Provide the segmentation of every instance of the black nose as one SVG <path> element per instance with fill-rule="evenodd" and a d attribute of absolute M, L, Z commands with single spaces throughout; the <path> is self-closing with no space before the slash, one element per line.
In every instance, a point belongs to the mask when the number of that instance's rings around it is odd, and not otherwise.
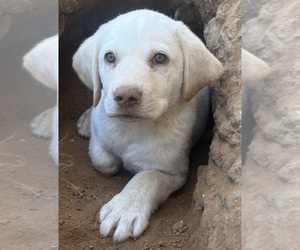
<path fill-rule="evenodd" d="M 114 93 L 114 99 L 117 104 L 121 107 L 132 107 L 140 103 L 142 95 L 142 92 L 138 89 L 134 87 L 124 86 L 117 88 Z"/>

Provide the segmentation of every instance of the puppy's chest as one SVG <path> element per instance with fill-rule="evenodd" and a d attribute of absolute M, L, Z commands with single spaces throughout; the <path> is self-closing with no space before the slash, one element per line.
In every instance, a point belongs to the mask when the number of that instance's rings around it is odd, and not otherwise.
<path fill-rule="evenodd" d="M 122 157 L 130 153 L 133 156 L 137 157 L 145 152 L 150 152 L 154 150 L 158 145 L 160 140 L 157 140 L 157 135 L 155 129 L 149 127 L 141 124 L 131 123 L 121 123 L 117 121 L 106 125 L 104 133 L 106 134 L 102 134 L 102 138 L 106 146 L 118 156 Z"/>
<path fill-rule="evenodd" d="M 138 172 L 142 170 L 159 169 L 163 170 L 172 168 L 176 160 L 184 158 L 185 156 L 187 145 L 182 138 L 175 136 L 174 131 L 169 131 L 169 133 L 163 133 L 152 126 L 148 124 L 138 123 L 122 123 L 116 122 L 115 124 L 111 124 L 105 129 L 106 133 L 103 137 L 105 146 L 116 155 L 121 158 L 126 168 L 133 172 Z"/>
<path fill-rule="evenodd" d="M 151 145 L 155 145 L 155 134 L 153 131 L 149 131 L 149 128 L 145 128 L 144 126 L 138 126 L 133 123 L 125 124 L 127 123 L 119 123 L 117 122 L 113 124 L 112 123 L 107 126 L 105 130 L 107 134 L 103 135 L 103 139 L 105 140 L 105 144 L 109 146 L 114 150 L 117 155 L 121 155 L 129 151 L 138 150 L 132 147 L 135 145 L 139 145 L 145 147 L 147 142 L 151 141 Z"/>

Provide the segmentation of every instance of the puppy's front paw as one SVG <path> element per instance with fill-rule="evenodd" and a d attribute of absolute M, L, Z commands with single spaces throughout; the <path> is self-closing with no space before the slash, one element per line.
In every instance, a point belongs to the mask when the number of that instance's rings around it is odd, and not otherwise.
<path fill-rule="evenodd" d="M 53 112 L 53 108 L 51 108 L 44 111 L 37 116 L 33 119 L 30 125 L 33 134 L 39 137 L 47 138 L 51 138 L 52 136 L 52 126 Z"/>
<path fill-rule="evenodd" d="M 136 238 L 140 236 L 147 226 L 150 214 L 149 208 L 147 210 L 147 205 L 143 204 L 143 201 L 136 196 L 131 196 L 129 192 L 129 194 L 121 194 L 116 195 L 112 200 L 102 207 L 99 214 L 100 228 L 100 232 L 104 237 L 112 235 L 115 242 L 121 242 L 131 237 Z"/>
<path fill-rule="evenodd" d="M 91 112 L 91 108 L 87 110 L 83 113 L 83 114 L 78 120 L 77 125 L 77 129 L 80 136 L 84 138 L 90 138 L 90 126 Z"/>

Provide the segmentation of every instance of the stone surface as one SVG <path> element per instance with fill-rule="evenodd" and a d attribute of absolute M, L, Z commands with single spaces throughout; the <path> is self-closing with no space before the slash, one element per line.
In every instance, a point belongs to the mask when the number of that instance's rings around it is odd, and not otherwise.
<path fill-rule="evenodd" d="M 300 38 L 299 28 L 300 22 L 300 3 L 296 1 L 283 1 L 273 0 L 263 4 L 257 3 L 260 7 L 256 10 L 256 15 L 246 16 L 244 20 L 243 31 L 243 39 L 244 47 L 267 62 L 272 69 L 271 75 L 264 80 L 250 85 L 253 113 L 256 124 L 252 141 L 248 148 L 245 166 L 243 173 L 243 206 L 242 210 L 243 218 L 243 249 L 271 249 L 299 249 L 300 221 L 300 193 L 299 189 L 300 143 L 300 101 L 299 97 L 300 91 L 300 56 L 300 50 L 299 46 Z M 250 1 L 255 4 L 260 1 Z"/>
<path fill-rule="evenodd" d="M 205 22 L 205 28 L 204 32 L 207 46 L 219 59 L 225 68 L 225 72 L 220 81 L 211 85 L 212 89 L 213 114 L 215 123 L 214 136 L 210 149 L 211 149 L 208 166 L 200 166 L 198 173 L 198 181 L 194 193 L 195 204 L 194 209 L 203 211 L 198 230 L 193 234 L 193 241 L 197 243 L 203 249 L 241 249 L 241 200 L 240 193 L 241 171 L 241 99 L 240 95 L 241 87 L 241 6 L 240 1 L 226 0 L 216 6 L 216 1 L 202 1 L 203 5 L 202 10 Z M 212 15 L 207 15 L 207 13 L 212 13 L 216 10 L 216 16 L 211 19 Z"/>

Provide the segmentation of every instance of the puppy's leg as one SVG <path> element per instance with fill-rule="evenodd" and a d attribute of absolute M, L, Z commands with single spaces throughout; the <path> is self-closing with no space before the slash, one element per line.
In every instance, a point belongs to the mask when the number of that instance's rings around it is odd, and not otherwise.
<path fill-rule="evenodd" d="M 89 149 L 89 151 L 93 167 L 100 172 L 107 175 L 113 175 L 117 173 L 120 170 L 122 162 L 120 158 L 116 157 L 115 155 L 103 148 L 101 144 L 99 144 L 97 140 L 95 143 L 93 137 L 91 137 Z"/>
<path fill-rule="evenodd" d="M 136 238 L 140 236 L 147 226 L 150 215 L 159 205 L 167 199 L 169 195 L 181 187 L 184 183 L 186 179 L 186 175 L 172 175 L 159 171 L 151 170 L 149 171 L 143 171 L 135 175 L 122 191 L 122 192 L 116 195 L 105 205 L 101 209 L 99 214 L 100 228 L 100 233 L 105 237 L 111 234 L 113 234 L 114 241 L 119 242 L 123 241 L 131 237 Z"/>
<path fill-rule="evenodd" d="M 52 125 L 53 113 L 55 109 L 55 107 L 54 107 L 44 111 L 34 118 L 31 123 L 30 126 L 33 134 L 39 137 L 47 138 L 51 138 L 52 136 Z"/>
<path fill-rule="evenodd" d="M 90 138 L 90 126 L 91 112 L 92 108 L 90 108 L 84 112 L 82 116 L 78 119 L 77 126 L 77 130 L 80 136 L 84 138 Z"/>

